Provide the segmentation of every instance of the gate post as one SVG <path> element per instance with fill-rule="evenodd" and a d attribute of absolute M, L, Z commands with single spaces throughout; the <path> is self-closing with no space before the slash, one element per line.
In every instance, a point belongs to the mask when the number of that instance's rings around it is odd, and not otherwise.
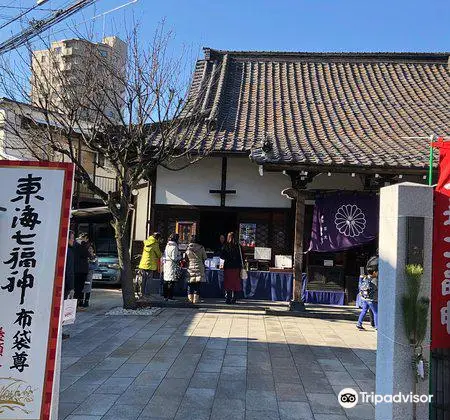
<path fill-rule="evenodd" d="M 428 381 L 420 381 L 416 388 L 412 362 L 413 351 L 409 345 L 404 328 L 401 300 L 406 290 L 405 266 L 409 263 L 421 264 L 424 268 L 421 295 L 429 298 L 431 294 L 432 243 L 433 221 L 433 188 L 419 184 L 404 183 L 381 188 L 380 199 L 379 262 L 378 342 L 377 347 L 376 380 L 376 395 L 395 395 L 399 393 L 408 395 L 416 389 L 417 394 L 429 395 Z M 376 405 L 376 420 L 413 419 L 413 403 L 387 403 L 383 402 Z M 423 355 L 426 360 L 430 361 L 430 316 L 429 314 L 427 333 L 423 345 Z M 417 403 L 416 419 L 428 419 L 429 404 Z"/>

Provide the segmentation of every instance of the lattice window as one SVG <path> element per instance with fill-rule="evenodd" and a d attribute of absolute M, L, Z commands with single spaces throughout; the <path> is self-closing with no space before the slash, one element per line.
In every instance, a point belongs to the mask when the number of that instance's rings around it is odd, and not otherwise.
<path fill-rule="evenodd" d="M 269 244 L 269 228 L 268 224 L 264 223 L 257 223 L 256 230 L 256 243 L 258 247 L 267 247 Z"/>
<path fill-rule="evenodd" d="M 274 221 L 273 226 L 273 238 L 272 249 L 273 247 L 272 254 L 274 255 L 285 254 L 289 254 L 288 234 L 287 236 L 285 221 L 283 219 L 279 219 Z"/>

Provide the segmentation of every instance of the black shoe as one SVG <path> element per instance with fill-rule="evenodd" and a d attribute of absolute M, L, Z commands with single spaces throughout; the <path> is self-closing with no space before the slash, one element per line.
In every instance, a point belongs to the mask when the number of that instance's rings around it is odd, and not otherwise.
<path fill-rule="evenodd" d="M 236 304 L 237 302 L 236 296 L 235 298 L 234 296 L 231 300 L 231 304 Z"/>
<path fill-rule="evenodd" d="M 89 306 L 89 300 L 85 300 L 82 306 L 86 308 L 90 307 Z"/>
<path fill-rule="evenodd" d="M 62 335 L 62 339 L 64 340 L 70 338 L 70 334 L 67 333 L 63 333 Z"/>
<path fill-rule="evenodd" d="M 359 330 L 365 330 L 363 326 L 362 325 L 358 325 L 357 323 L 356 328 Z"/>

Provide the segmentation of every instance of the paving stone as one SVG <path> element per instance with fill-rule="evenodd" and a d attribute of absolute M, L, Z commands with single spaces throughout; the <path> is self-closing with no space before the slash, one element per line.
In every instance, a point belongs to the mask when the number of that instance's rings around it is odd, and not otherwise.
<path fill-rule="evenodd" d="M 246 410 L 272 410 L 277 408 L 276 393 L 272 391 L 246 390 Z"/>
<path fill-rule="evenodd" d="M 200 409 L 211 409 L 213 405 L 215 393 L 215 389 L 199 388 L 188 388 L 184 397 L 183 402 L 182 400 L 183 405 L 191 405 Z"/>
<path fill-rule="evenodd" d="M 119 395 L 105 394 L 93 394 L 84 401 L 73 413 L 75 415 L 87 415 L 102 416 L 113 406 L 117 399 Z"/>
<path fill-rule="evenodd" d="M 81 378 L 80 376 L 75 376 L 66 374 L 62 374 L 60 380 L 60 392 L 62 392 L 69 387 L 74 384 L 77 380 Z"/>
<path fill-rule="evenodd" d="M 276 389 L 277 397 L 278 401 L 291 401 L 306 402 L 308 401 L 305 390 L 301 384 L 278 383 L 275 385 Z"/>
<path fill-rule="evenodd" d="M 165 396 L 170 398 L 172 396 L 177 396 L 181 398 L 185 393 L 189 385 L 189 379 L 165 378 L 158 387 L 155 392 L 155 396 L 160 396 L 164 397 Z"/>
<path fill-rule="evenodd" d="M 312 412 L 315 414 L 339 414 L 344 413 L 338 401 L 337 397 L 333 392 L 332 394 L 306 393 L 311 407 Z"/>
<path fill-rule="evenodd" d="M 270 391 L 274 391 L 275 389 L 275 385 L 273 377 L 270 375 L 248 375 L 247 378 L 247 389 L 253 390 Z"/>
<path fill-rule="evenodd" d="M 173 396 L 170 398 L 154 395 L 144 409 L 138 419 L 145 419 L 153 417 L 170 418 L 174 418 L 178 410 L 178 408 L 181 402 L 181 398 L 176 398 Z"/>
<path fill-rule="evenodd" d="M 356 406 L 350 409 L 344 409 L 345 412 L 348 418 L 354 420 L 373 420 L 375 417 L 375 409 L 373 405 L 369 403 L 365 403 L 365 404 L 358 403 Z"/>
<path fill-rule="evenodd" d="M 216 389 L 218 383 L 219 377 L 219 373 L 196 372 L 192 377 L 189 384 L 189 388 L 203 388 Z"/>
<path fill-rule="evenodd" d="M 234 367 L 226 366 L 222 367 L 222 368 L 220 372 L 220 379 L 223 380 L 238 380 L 238 381 L 247 379 L 246 378 L 247 372 L 247 370 L 245 366 L 232 366 Z"/>
<path fill-rule="evenodd" d="M 196 406 L 186 405 L 181 405 L 175 417 L 175 420 L 209 420 L 211 415 L 211 409 L 201 409 Z"/>
<path fill-rule="evenodd" d="M 347 416 L 343 415 L 327 414 L 314 414 L 314 419 L 317 420 L 348 420 Z"/>
<path fill-rule="evenodd" d="M 245 401 L 246 397 L 246 381 L 226 381 L 220 379 L 218 385 L 216 392 L 216 399 L 239 399 Z"/>
<path fill-rule="evenodd" d="M 67 403 L 61 402 L 59 403 L 58 412 L 58 418 L 59 420 L 63 420 L 68 416 L 78 407 L 78 403 Z"/>
<path fill-rule="evenodd" d="M 92 369 L 79 379 L 78 382 L 80 384 L 88 384 L 90 385 L 101 384 L 103 383 L 115 372 L 111 370 L 104 370 Z"/>
<path fill-rule="evenodd" d="M 340 360 L 336 359 L 317 359 L 318 362 L 323 369 L 325 371 L 340 372 L 344 372 L 346 371 L 345 367 L 341 362 Z"/>
<path fill-rule="evenodd" d="M 118 377 L 137 377 L 147 365 L 146 363 L 125 363 L 115 372 L 113 376 Z"/>
<path fill-rule="evenodd" d="M 126 390 L 131 384 L 135 378 L 112 377 L 105 381 L 96 391 L 96 393 L 107 394 L 119 394 L 119 395 L 123 394 Z"/>
<path fill-rule="evenodd" d="M 280 417 L 278 411 L 272 410 L 246 410 L 245 417 L 246 420 L 280 420 Z"/>
<path fill-rule="evenodd" d="M 127 358 L 123 357 L 124 358 L 114 357 L 107 357 L 97 365 L 96 364 L 96 369 L 101 370 L 114 370 L 114 371 L 118 369 L 126 362 Z"/>
<path fill-rule="evenodd" d="M 60 394 L 60 403 L 75 403 L 79 404 L 82 402 L 97 389 L 100 385 L 93 385 L 79 384 L 75 383 L 62 392 Z"/>
<path fill-rule="evenodd" d="M 167 374 L 163 371 L 142 371 L 136 378 L 132 378 L 134 379 L 133 385 L 138 386 L 146 386 L 148 383 L 161 382 L 166 375 Z"/>
<path fill-rule="evenodd" d="M 245 355 L 227 355 L 224 357 L 223 364 L 224 368 L 225 366 L 238 367 L 236 366 L 246 367 L 247 363 L 247 356 Z"/>
<path fill-rule="evenodd" d="M 68 420 L 101 420 L 102 418 L 102 416 L 98 416 L 82 415 L 70 415 L 65 419 Z"/>
<path fill-rule="evenodd" d="M 197 367 L 197 371 L 200 372 L 210 372 L 208 373 L 220 372 L 222 367 L 222 361 L 212 361 L 204 362 L 200 361 Z"/>
<path fill-rule="evenodd" d="M 325 374 L 329 382 L 332 386 L 341 386 L 345 387 L 346 386 L 351 387 L 356 385 L 356 383 L 347 371 L 344 372 L 325 372 Z"/>
<path fill-rule="evenodd" d="M 142 407 L 133 405 L 122 405 L 114 404 L 111 408 L 105 415 L 101 420 L 136 420 L 139 416 L 142 411 Z"/>
<path fill-rule="evenodd" d="M 288 402 L 279 402 L 278 407 L 281 420 L 315 420 L 312 413 L 308 402 Z"/>
<path fill-rule="evenodd" d="M 133 405 L 142 408 L 147 404 L 154 394 L 160 382 L 156 383 L 152 383 L 145 386 L 137 386 L 131 385 L 119 398 L 116 403 L 120 405 Z"/>

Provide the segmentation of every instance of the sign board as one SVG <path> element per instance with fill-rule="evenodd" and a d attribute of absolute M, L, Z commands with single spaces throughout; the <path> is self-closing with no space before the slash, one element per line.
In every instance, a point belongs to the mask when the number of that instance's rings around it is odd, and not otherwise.
<path fill-rule="evenodd" d="M 52 406 L 52 396 L 57 348 L 60 334 L 62 295 L 73 178 L 73 165 L 65 163 L 0 161 L 0 177 L 2 185 L 0 192 L 0 306 L 1 310 L 0 325 L 0 419 L 49 419 Z"/>
<path fill-rule="evenodd" d="M 271 254 L 272 250 L 271 248 L 261 247 L 255 247 L 254 250 L 255 250 L 254 257 L 255 260 L 271 260 Z"/>
<path fill-rule="evenodd" d="M 440 151 L 439 177 L 435 192 L 433 247 L 432 290 L 431 303 L 431 311 L 432 315 L 431 326 L 431 349 L 437 349 L 450 348 L 450 143 L 443 142 L 439 147 Z"/>

